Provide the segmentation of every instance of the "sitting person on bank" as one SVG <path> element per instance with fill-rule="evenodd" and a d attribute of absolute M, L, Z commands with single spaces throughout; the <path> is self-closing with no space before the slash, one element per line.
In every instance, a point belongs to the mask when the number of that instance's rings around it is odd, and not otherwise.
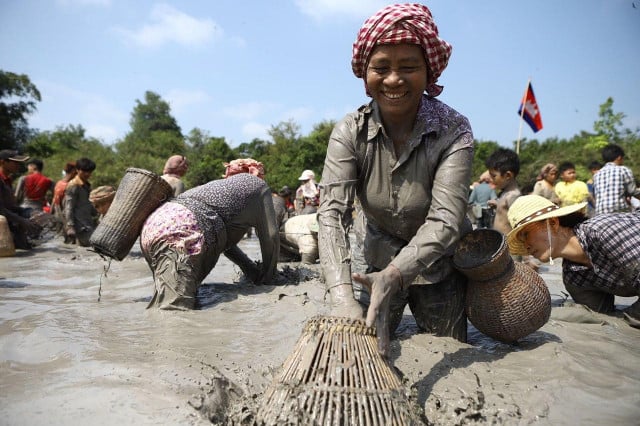
<path fill-rule="evenodd" d="M 165 180 L 170 185 L 173 190 L 173 195 L 174 197 L 185 191 L 185 186 L 182 177 L 188 172 L 188 162 L 185 156 L 179 155 L 173 155 L 166 161 L 161 178 Z"/>
<path fill-rule="evenodd" d="M 543 262 L 553 263 L 553 258 L 562 258 L 562 276 L 565 287 L 575 302 L 584 305 L 597 312 L 608 313 L 615 311 L 614 302 L 615 296 L 627 297 L 640 296 L 640 212 L 630 213 L 606 213 L 587 219 L 584 213 L 586 202 L 560 207 L 537 195 L 520 196 L 509 209 L 508 217 L 513 229 L 506 237 L 512 255 L 531 255 Z M 632 327 L 640 327 L 640 301 L 636 300 L 623 314 Z"/>
<path fill-rule="evenodd" d="M 0 150 L 0 214 L 6 218 L 14 242 L 15 248 L 19 249 L 28 250 L 33 248 L 28 238 L 39 235 L 42 229 L 40 225 L 28 219 L 28 211 L 20 207 L 16 200 L 12 185 L 13 176 L 18 173 L 22 165 L 30 157 L 19 154 L 16 150 Z"/>
<path fill-rule="evenodd" d="M 198 287 L 214 267 L 222 253 L 239 266 L 248 279 L 257 284 L 269 283 L 274 276 L 279 252 L 279 240 L 271 192 L 268 186 L 262 179 L 247 173 L 240 173 L 224 179 L 215 180 L 187 191 L 157 208 L 145 221 L 140 236 L 140 246 L 153 275 L 156 290 L 148 307 L 183 310 L 194 309 Z M 253 226 L 259 239 L 262 258 L 261 264 L 256 264 L 236 245 Z"/>

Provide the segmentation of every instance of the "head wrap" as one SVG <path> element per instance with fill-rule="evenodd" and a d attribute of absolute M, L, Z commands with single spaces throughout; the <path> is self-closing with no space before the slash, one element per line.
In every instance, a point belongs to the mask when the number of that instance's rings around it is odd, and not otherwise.
<path fill-rule="evenodd" d="M 549 163 L 542 167 L 542 168 L 537 178 L 538 181 L 545 179 L 548 173 L 555 169 L 556 170 L 558 169 L 557 168 L 554 164 L 550 163 Z"/>
<path fill-rule="evenodd" d="M 188 163 L 186 157 L 179 155 L 172 155 L 166 162 L 163 170 L 163 174 L 174 174 L 179 176 L 183 176 L 187 171 L 188 167 Z"/>
<path fill-rule="evenodd" d="M 263 179 L 265 174 L 264 167 L 262 163 L 250 158 L 244 159 L 238 159 L 234 160 L 229 163 L 223 163 L 226 168 L 224 178 L 227 178 L 236 174 L 241 173 L 248 173 Z"/>
<path fill-rule="evenodd" d="M 430 96 L 438 96 L 442 91 L 443 87 L 435 84 L 442 72 L 446 68 L 453 46 L 440 38 L 437 27 L 433 20 L 430 10 L 422 4 L 393 4 L 382 9 L 364 22 L 353 45 L 352 69 L 357 78 L 364 78 L 366 87 L 366 69 L 371 53 L 376 46 L 382 44 L 400 44 L 405 43 L 421 45 L 429 69 L 426 90 Z"/>

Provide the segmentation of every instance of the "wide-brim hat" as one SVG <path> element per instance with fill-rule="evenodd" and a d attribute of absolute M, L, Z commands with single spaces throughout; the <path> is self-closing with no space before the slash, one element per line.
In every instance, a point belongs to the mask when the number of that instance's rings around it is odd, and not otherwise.
<path fill-rule="evenodd" d="M 507 235 L 507 242 L 511 255 L 524 255 L 528 254 L 525 245 L 517 237 L 522 228 L 531 223 L 541 221 L 550 218 L 563 216 L 580 211 L 586 207 L 586 202 L 576 204 L 563 207 L 558 206 L 549 200 L 539 195 L 527 195 L 518 197 L 508 211 L 507 217 L 512 229 Z"/>
<path fill-rule="evenodd" d="M 12 150 L 1 150 L 0 153 L 0 159 L 3 160 L 8 160 L 16 162 L 22 162 L 20 163 L 27 161 L 30 157 L 28 156 L 19 154 L 18 151 Z"/>

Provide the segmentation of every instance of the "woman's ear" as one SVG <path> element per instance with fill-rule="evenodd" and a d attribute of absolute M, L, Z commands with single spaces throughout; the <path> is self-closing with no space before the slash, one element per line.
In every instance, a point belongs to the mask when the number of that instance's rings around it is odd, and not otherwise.
<path fill-rule="evenodd" d="M 557 217 L 553 217 L 548 219 L 549 223 L 550 226 L 553 231 L 557 231 L 560 226 L 559 224 L 559 220 Z"/>

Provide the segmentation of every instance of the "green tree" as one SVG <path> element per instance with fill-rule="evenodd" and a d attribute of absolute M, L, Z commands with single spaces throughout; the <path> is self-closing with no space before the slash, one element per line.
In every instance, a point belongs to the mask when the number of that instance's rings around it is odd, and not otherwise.
<path fill-rule="evenodd" d="M 56 181 L 61 177 L 61 172 L 67 162 L 74 161 L 82 157 L 86 157 L 95 161 L 97 166 L 91 178 L 92 186 L 108 185 L 117 186 L 125 171 L 117 163 L 115 154 L 111 147 L 103 144 L 97 139 L 86 136 L 85 129 L 81 126 L 68 125 L 64 127 L 58 127 L 53 131 L 38 132 L 28 143 L 25 147 L 25 152 L 31 156 L 43 159 L 45 166 L 44 173 Z"/>
<path fill-rule="evenodd" d="M 594 123 L 594 130 L 596 134 L 596 137 L 605 138 L 603 142 L 619 143 L 621 138 L 621 133 L 619 129 L 622 125 L 625 115 L 623 112 L 615 113 L 613 109 L 614 100 L 610 96 L 599 108 L 599 118 Z"/>
<path fill-rule="evenodd" d="M 41 102 L 41 96 L 36 86 L 32 83 L 27 75 L 0 70 L 0 149 L 17 149 L 21 150 L 33 134 L 33 130 L 28 127 L 27 116 L 36 111 L 36 102 Z"/>
<path fill-rule="evenodd" d="M 119 160 L 123 165 L 143 168 L 157 173 L 161 172 L 166 159 L 172 155 L 179 154 L 185 154 L 187 150 L 185 139 L 175 119 L 171 114 L 169 104 L 163 100 L 159 95 L 150 91 L 146 91 L 144 103 L 137 99 L 130 120 L 131 131 L 125 135 L 124 139 L 116 143 L 116 149 Z"/>
<path fill-rule="evenodd" d="M 236 158 L 236 153 L 228 145 L 224 137 L 210 137 L 207 133 L 195 128 L 190 134 L 188 140 L 190 140 L 192 145 L 188 153 L 189 169 L 184 179 L 187 187 L 192 187 L 204 184 L 212 180 L 219 179 L 223 176 L 225 169 L 224 163 L 232 160 Z"/>

